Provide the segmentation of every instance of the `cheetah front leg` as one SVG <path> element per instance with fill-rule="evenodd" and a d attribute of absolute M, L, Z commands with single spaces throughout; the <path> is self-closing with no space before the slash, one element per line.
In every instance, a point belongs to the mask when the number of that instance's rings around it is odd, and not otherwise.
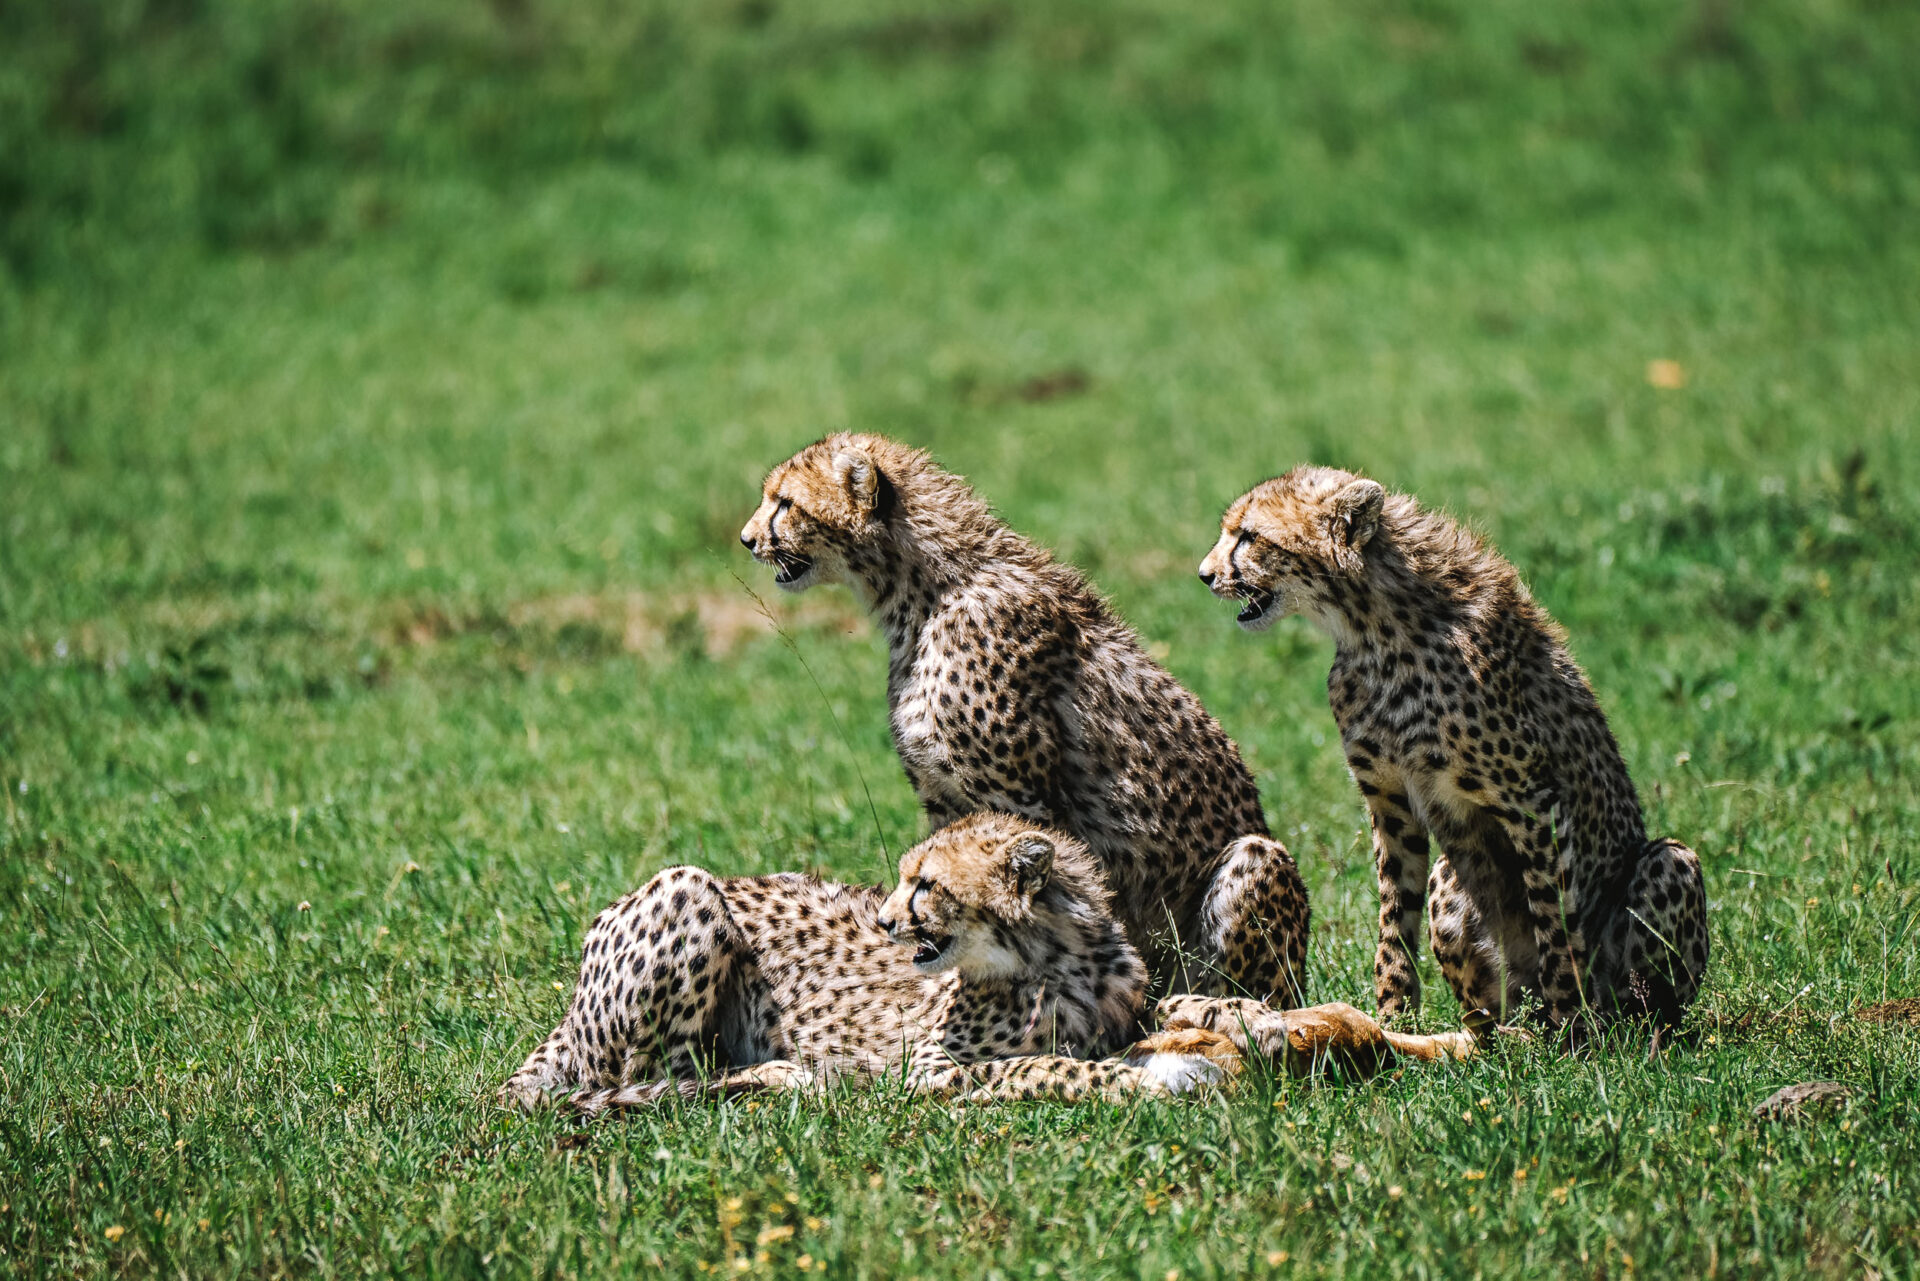
<path fill-rule="evenodd" d="M 1236 841 L 1211 881 L 1202 908 L 1202 960 L 1212 974 L 1207 986 L 1226 994 L 1251 996 L 1283 1009 L 1302 1005 L 1310 914 L 1307 891 L 1294 860 L 1281 843 L 1263 836 L 1249 835 Z"/>
<path fill-rule="evenodd" d="M 969 1102 L 1013 1101 L 1043 1099 L 1067 1102 L 1096 1097 L 1116 1102 L 1139 1093 L 1174 1093 L 1176 1085 L 1191 1088 L 1205 1072 L 1202 1065 L 1189 1064 L 1190 1073 L 1184 1076 L 1161 1063 L 1154 1070 L 1113 1060 L 1091 1060 L 1055 1053 L 1006 1053 L 1031 1035 L 1021 1018 L 996 1026 L 992 1011 L 949 1005 L 937 1020 L 959 1036 L 957 1044 L 944 1034 L 926 1037 L 915 1046 L 906 1065 L 905 1080 L 913 1092 Z"/>
<path fill-rule="evenodd" d="M 609 1088 L 580 1091 L 566 1101 L 565 1109 L 587 1120 L 615 1112 L 655 1107 L 675 1098 L 685 1102 L 720 1100 L 765 1093 L 817 1091 L 823 1079 L 803 1064 L 789 1060 L 769 1060 L 707 1079 L 687 1078 L 667 1078 Z"/>
<path fill-rule="evenodd" d="M 1368 807 L 1380 899 L 1379 939 L 1374 970 L 1378 1016 L 1388 1020 L 1420 1008 L 1420 984 L 1417 969 L 1419 938 L 1431 861 L 1430 844 L 1426 829 L 1415 817 L 1402 780 L 1396 774 L 1371 766 L 1366 758 L 1350 755 L 1350 764 Z"/>
<path fill-rule="evenodd" d="M 1490 937 L 1484 917 L 1461 881 L 1450 857 L 1444 854 L 1433 860 L 1427 899 L 1430 942 L 1442 974 L 1464 1012 L 1503 1020 L 1520 1004 L 1521 988 Z"/>
<path fill-rule="evenodd" d="M 974 1104 L 1041 1100 L 1071 1103 L 1095 1098 L 1118 1104 L 1140 1096 L 1167 1096 L 1178 1092 L 1166 1073 L 1109 1059 L 1094 1061 L 1055 1055 L 1026 1055 L 967 1064 L 952 1064 L 915 1074 L 908 1079 L 913 1091 Z M 1200 1081 L 1176 1077 L 1189 1088 Z"/>
<path fill-rule="evenodd" d="M 1579 910 L 1569 886 L 1563 883 L 1561 853 L 1553 825 L 1546 816 L 1554 812 L 1550 804 L 1529 810 L 1507 805 L 1495 814 L 1519 858 L 1526 916 L 1537 950 L 1540 993 L 1545 1020 L 1553 1027 L 1569 1027 L 1586 1004 L 1587 943 L 1577 923 Z"/>

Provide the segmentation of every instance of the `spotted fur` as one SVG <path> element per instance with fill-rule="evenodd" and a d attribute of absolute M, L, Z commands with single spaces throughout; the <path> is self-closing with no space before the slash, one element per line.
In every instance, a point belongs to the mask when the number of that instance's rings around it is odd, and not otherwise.
<path fill-rule="evenodd" d="M 1171 1092 L 1157 1075 L 1123 1063 L 1084 1061 L 1127 1042 L 1145 1001 L 1145 969 L 1112 912 L 1097 864 L 1079 840 L 1010 816 L 983 813 L 957 820 L 906 853 L 895 891 L 825 882 L 795 874 L 725 880 L 693 867 L 670 868 L 601 913 L 587 931 L 579 978 L 565 1018 L 499 1091 L 503 1102 L 531 1109 L 566 1095 L 571 1109 L 589 1115 L 678 1096 L 809 1087 L 842 1077 L 869 1078 L 898 1069 L 915 1091 L 977 1098 L 1082 1097 Z"/>
<path fill-rule="evenodd" d="M 1513 567 L 1466 529 L 1373 481 L 1330 468 L 1304 467 L 1254 488 L 1231 505 L 1199 575 L 1217 595 L 1242 600 L 1241 626 L 1258 631 L 1286 614 L 1301 614 L 1330 634 L 1337 646 L 1328 689 L 1348 762 L 1370 813 L 1381 902 L 1376 988 L 1380 1012 L 1392 1016 L 1419 1003 L 1415 959 L 1422 911 L 1431 904 L 1431 940 L 1443 973 L 1465 1009 L 1503 1013 L 1532 997 L 1551 1024 L 1631 1013 L 1674 1022 L 1696 994 L 1709 957 L 1705 894 L 1697 855 L 1676 840 L 1647 840 L 1640 803 L 1600 706 L 1558 627 L 1530 595 Z"/>
<path fill-rule="evenodd" d="M 1269 833 L 1256 787 L 1233 742 L 1193 696 L 1160 667 L 1080 575 L 1004 525 L 962 479 L 938 468 L 926 454 L 877 436 L 829 436 L 773 469 L 741 540 L 789 591 L 832 582 L 848 583 L 877 615 L 888 639 L 891 730 L 904 767 L 935 830 L 976 809 L 998 810 L 1063 828 L 1094 851 L 1113 890 L 1119 916 L 1162 990 L 1239 994 L 1293 1006 L 1301 1001 L 1309 917 L 1306 890 L 1290 855 Z"/>

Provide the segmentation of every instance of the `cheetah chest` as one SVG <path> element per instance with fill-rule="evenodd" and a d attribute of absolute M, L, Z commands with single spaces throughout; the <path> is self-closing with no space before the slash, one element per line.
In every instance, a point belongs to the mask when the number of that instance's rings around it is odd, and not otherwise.
<path fill-rule="evenodd" d="M 942 695 L 951 700 L 965 658 L 933 632 L 923 638 L 910 667 L 894 681 L 890 731 L 906 772 L 924 804 L 944 803 L 958 807 L 970 806 L 969 789 L 939 713 Z"/>

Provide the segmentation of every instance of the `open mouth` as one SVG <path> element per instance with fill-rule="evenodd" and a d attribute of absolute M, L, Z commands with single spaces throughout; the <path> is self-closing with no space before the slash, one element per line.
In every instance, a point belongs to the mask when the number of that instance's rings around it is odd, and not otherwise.
<path fill-rule="evenodd" d="M 813 567 L 812 558 L 790 553 L 776 552 L 776 571 L 774 580 L 777 585 L 791 585 L 805 576 Z"/>
<path fill-rule="evenodd" d="M 1243 599 L 1243 606 L 1235 620 L 1242 625 L 1256 622 L 1263 618 L 1271 608 L 1274 602 L 1274 593 L 1252 590 Z"/>
<path fill-rule="evenodd" d="M 943 956 L 952 943 L 952 936 L 937 938 L 922 935 L 916 939 L 917 945 L 912 960 L 917 967 L 925 968 L 935 965 Z"/>

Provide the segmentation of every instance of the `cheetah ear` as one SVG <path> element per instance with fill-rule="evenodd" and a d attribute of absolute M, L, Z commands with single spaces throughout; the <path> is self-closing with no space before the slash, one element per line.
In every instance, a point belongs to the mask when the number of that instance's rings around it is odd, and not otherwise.
<path fill-rule="evenodd" d="M 1336 543 L 1356 551 L 1367 543 L 1375 533 L 1384 502 L 1385 490 L 1378 482 L 1361 477 L 1346 484 L 1332 498 L 1331 533 Z"/>
<path fill-rule="evenodd" d="M 1022 900 L 1029 900 L 1047 884 L 1052 872 L 1055 850 L 1051 841 L 1039 833 L 1031 832 L 1012 838 L 1004 853 L 1013 888 Z"/>
<path fill-rule="evenodd" d="M 844 449 L 834 455 L 833 468 L 836 477 L 856 509 L 864 514 L 876 512 L 890 488 L 886 478 L 866 452 L 856 449 Z"/>

